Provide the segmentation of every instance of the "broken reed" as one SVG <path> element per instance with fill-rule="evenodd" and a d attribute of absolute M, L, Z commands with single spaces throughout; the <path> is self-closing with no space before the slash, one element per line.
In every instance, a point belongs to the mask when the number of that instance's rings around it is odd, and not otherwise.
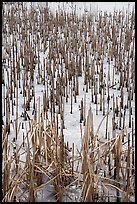
<path fill-rule="evenodd" d="M 107 192 L 110 194 L 110 189 L 111 191 L 113 187 L 113 194 L 114 194 L 113 198 L 109 196 L 109 201 L 114 201 L 120 202 L 127 201 L 131 195 L 129 189 L 133 192 L 134 190 L 132 186 L 134 182 L 132 179 L 132 169 L 134 169 L 133 164 L 131 160 L 132 156 L 131 149 L 133 148 L 130 141 L 131 139 L 130 133 L 128 133 L 127 138 L 127 145 L 122 143 L 123 130 L 120 130 L 117 137 L 109 139 L 105 139 L 105 135 L 101 137 L 98 137 L 99 131 L 103 121 L 106 116 L 106 114 L 99 125 L 96 134 L 95 132 L 92 140 L 91 137 L 91 125 L 93 121 L 91 108 L 88 113 L 87 121 L 85 127 L 85 131 L 81 141 L 82 141 L 81 159 L 82 165 L 81 172 L 83 175 L 83 182 L 81 188 L 81 192 L 78 200 L 82 202 L 91 201 L 103 201 L 107 202 L 108 198 Z M 107 191 L 105 191 L 105 190 L 107 186 Z"/>
<path fill-rule="evenodd" d="M 8 170 L 6 165 L 9 160 L 7 157 L 9 154 L 9 144 L 8 139 L 8 135 L 4 128 L 3 139 L 3 150 L 5 150 L 4 154 L 6 157 L 4 160 L 4 175 L 3 180 L 5 188 L 3 190 L 3 198 L 6 201 L 13 201 L 14 196 L 17 189 L 21 182 L 24 185 L 26 190 L 28 189 L 28 200 L 31 202 L 35 202 L 37 198 L 36 197 L 36 188 L 39 188 L 40 185 L 42 185 L 42 177 L 46 174 L 45 170 L 47 169 L 47 174 L 50 174 L 49 180 L 53 181 L 53 184 L 55 188 L 55 196 L 57 200 L 61 200 L 63 195 L 63 188 L 71 182 L 72 182 L 73 174 L 74 164 L 69 162 L 69 147 L 66 147 L 65 143 L 61 143 L 61 130 L 60 132 L 60 136 L 56 136 L 56 131 L 55 124 L 48 123 L 48 125 L 44 124 L 44 113 L 39 114 L 39 110 L 40 106 L 38 101 L 38 104 L 35 104 L 37 115 L 33 117 L 33 119 L 30 124 L 27 132 L 25 138 L 23 136 L 23 140 L 21 146 L 19 147 L 15 144 L 14 159 L 8 163 Z M 26 155 L 26 159 L 23 165 L 19 159 L 19 150 L 23 144 L 25 144 Z M 8 185 L 9 181 L 6 172 L 9 172 L 8 174 L 11 180 L 15 175 L 18 183 L 14 182 L 14 178 L 12 184 L 14 187 L 14 191 L 10 194 L 9 188 L 5 186 Z M 17 171 L 10 174 L 10 169 L 11 169 L 10 165 L 13 164 L 14 160 L 18 159 L 18 167 Z M 73 153 L 72 157 L 74 161 L 74 143 L 72 151 Z M 25 176 L 21 177 L 22 172 Z M 26 173 L 23 173 L 24 168 Z M 19 166 L 23 168 L 19 169 Z M 8 143 L 8 148 L 6 147 Z M 24 191 L 23 195 L 26 192 Z M 64 166 L 63 164 L 64 161 Z"/>
<path fill-rule="evenodd" d="M 15 13 L 13 7 L 6 17 L 9 30 L 8 32 L 15 34 L 10 41 L 12 49 L 5 48 L 9 56 L 8 63 L 11 69 L 4 69 L 4 74 L 8 76 L 3 81 L 3 85 L 5 89 L 4 94 L 4 104 L 4 114 L 6 117 L 6 133 L 10 133 L 10 113 L 12 109 L 12 117 L 16 112 L 15 119 L 16 141 L 20 130 L 18 119 L 18 103 L 19 97 L 23 97 L 24 101 L 23 106 L 24 109 L 22 115 L 26 122 L 31 118 L 28 112 L 33 106 L 32 114 L 34 117 L 35 124 L 42 122 L 46 119 L 47 127 L 49 118 L 56 125 L 57 138 L 59 135 L 59 124 L 61 127 L 61 134 L 63 142 L 64 116 L 64 97 L 70 104 L 70 113 L 73 114 L 73 104 L 77 102 L 77 95 L 80 94 L 79 79 L 82 75 L 84 79 L 84 88 L 86 92 L 80 106 L 80 124 L 83 120 L 86 126 L 86 93 L 91 92 L 91 102 L 96 104 L 96 115 L 100 113 L 104 116 L 109 109 L 113 111 L 112 122 L 112 139 L 116 136 L 115 129 L 124 129 L 125 125 L 125 120 L 127 112 L 126 109 L 129 108 L 129 128 L 133 127 L 134 123 L 133 121 L 131 103 L 134 98 L 135 87 L 134 82 L 134 48 L 134 20 L 134 13 L 130 14 L 132 25 L 130 30 L 128 26 L 123 27 L 123 23 L 127 21 L 127 16 L 122 15 L 118 12 L 113 15 L 103 17 L 103 14 L 99 14 L 96 26 L 97 33 L 95 33 L 95 25 L 91 26 L 92 16 L 88 16 L 83 15 L 82 19 L 78 16 L 71 13 L 66 13 L 58 10 L 55 15 L 48 11 L 48 8 L 41 8 L 39 17 L 35 9 L 30 11 L 29 17 L 26 11 L 22 6 L 23 16 Z M 44 85 L 43 98 L 42 104 L 43 106 L 41 119 L 40 116 L 41 108 L 39 103 L 36 104 L 36 89 L 34 81 L 36 76 L 37 86 Z M 39 147 L 41 144 L 42 126 L 38 129 Z M 41 50 L 48 51 L 48 55 L 43 59 L 40 58 Z M 108 65 L 108 72 L 105 71 L 106 67 L 104 64 L 105 57 L 107 57 Z M 113 88 L 119 91 L 118 96 L 112 95 Z M 109 137 L 107 133 L 108 121 L 108 117 L 106 117 L 106 139 Z M 128 97 L 123 95 L 125 87 L 127 89 Z M 132 137 L 133 155 L 134 153 L 134 137 Z M 21 40 L 18 48 L 18 36 Z M 127 140 L 124 137 L 124 130 L 123 132 L 123 142 Z M 110 67 L 113 62 L 115 64 L 111 70 Z M 34 152 L 38 151 L 34 144 Z M 33 199 L 33 193 L 31 193 L 30 200 Z M 45 155 L 47 163 L 47 149 Z M 119 21 L 122 26 L 117 26 Z M 100 110 L 98 110 L 98 104 L 100 104 Z M 113 100 L 113 107 L 110 106 Z M 29 189 L 32 192 L 33 186 Z M 31 21 L 27 21 L 31 16 Z M 50 144 L 45 144 L 46 148 Z M 118 168 L 116 163 L 114 168 Z M 32 172 L 31 179 L 34 177 Z M 116 123 L 119 118 L 119 124 Z M 134 155 L 132 160 L 134 164 Z M 92 131 L 92 139 L 94 137 Z M 64 41 L 62 38 L 64 34 Z M 108 107 L 106 103 L 107 98 Z M 123 37 L 125 32 L 125 38 Z M 130 88 L 128 85 L 130 82 Z M 74 32 L 76 30 L 79 32 Z"/>
<path fill-rule="evenodd" d="M 112 30 L 114 33 L 114 36 L 112 36 L 112 40 L 114 45 L 113 49 L 111 46 L 105 46 L 101 49 L 101 41 L 95 41 L 96 43 L 95 47 L 93 46 L 93 51 L 90 42 L 90 36 L 94 35 L 94 31 L 92 31 L 88 24 L 90 24 L 86 18 L 84 18 L 85 27 L 79 25 L 77 26 L 81 34 L 84 33 L 85 38 L 86 42 L 82 40 L 81 44 L 77 40 L 78 37 L 76 33 L 74 33 L 74 37 L 70 31 L 70 35 L 66 30 L 65 39 L 63 43 L 60 38 L 49 42 L 49 57 L 48 64 L 53 64 L 52 68 L 53 70 L 52 72 L 49 68 L 49 65 L 46 67 L 48 75 L 51 75 L 51 78 L 55 77 L 55 73 L 58 69 L 58 75 L 60 80 L 59 87 L 61 98 L 55 101 L 59 101 L 59 112 L 61 112 L 60 108 L 62 108 L 60 104 L 62 100 L 62 89 L 63 91 L 63 96 L 68 98 L 68 94 L 66 95 L 68 91 L 68 80 L 71 88 L 69 94 L 71 99 L 70 108 L 70 112 L 73 112 L 73 95 L 76 102 L 76 96 L 78 91 L 74 91 L 78 88 L 78 76 L 82 76 L 81 75 L 80 65 L 83 60 L 83 68 L 86 88 L 86 92 L 88 92 L 88 84 L 93 84 L 94 100 L 95 105 L 96 103 L 96 114 L 98 114 L 97 106 L 97 102 L 98 94 L 96 90 L 98 86 L 100 90 L 103 90 L 99 95 L 100 99 L 100 110 L 102 110 L 102 102 L 103 104 L 103 116 L 105 113 L 105 97 L 106 93 L 105 89 L 106 85 L 103 74 L 104 74 L 103 59 L 105 57 L 103 49 L 106 47 L 108 58 L 113 60 L 112 56 L 109 57 L 109 54 L 113 53 L 118 54 L 118 47 L 115 47 L 115 44 L 117 39 L 115 35 L 115 24 L 114 20 Z M 42 46 L 42 42 L 44 42 L 44 46 L 47 44 L 47 40 L 45 43 L 44 40 L 44 36 L 38 34 L 35 36 L 33 36 L 33 42 L 35 38 L 35 45 L 37 44 L 38 51 L 34 45 L 34 53 L 36 54 L 38 65 L 38 84 L 41 83 L 43 78 L 45 79 L 45 67 L 44 70 L 44 78 L 42 75 L 42 67 L 40 67 L 40 62 L 39 58 L 40 48 Z M 88 56 L 94 55 L 96 44 L 99 48 L 99 53 L 103 56 L 101 64 L 99 63 L 100 55 L 96 60 L 97 66 L 97 70 L 95 70 L 95 75 L 101 73 L 101 77 L 99 77 L 99 82 L 95 80 L 94 76 L 92 79 L 92 73 Z M 45 31 L 44 35 L 48 36 L 49 32 L 52 32 L 53 36 L 58 34 L 54 33 L 58 29 L 60 34 L 62 31 L 62 27 L 65 26 L 65 22 L 67 24 L 73 29 L 72 25 L 70 25 L 66 20 L 66 16 L 62 16 L 60 24 L 57 20 L 56 24 Z M 28 31 L 27 33 L 27 25 L 24 24 L 25 28 L 23 31 L 23 39 L 25 40 L 23 56 L 29 55 L 28 51 L 32 50 L 31 46 L 32 44 L 32 39 L 29 38 L 32 34 Z M 53 104 L 51 101 L 51 117 L 55 118 L 54 114 L 55 110 L 54 100 L 56 93 L 54 90 L 54 85 L 51 79 L 51 100 L 53 100 Z M 28 94 L 28 100 L 25 95 L 24 99 L 24 115 L 25 113 L 26 105 L 29 110 L 29 94 L 30 96 L 27 80 L 24 83 L 23 94 L 26 95 L 26 87 Z M 102 27 L 103 23 L 104 23 L 109 30 L 110 24 L 105 22 L 102 23 L 101 24 L 102 18 L 100 15 L 99 25 L 102 29 L 103 40 L 104 44 L 106 45 L 109 37 L 106 32 Z M 28 69 L 25 69 L 25 75 L 28 79 L 28 70 L 30 60 L 25 57 L 24 62 L 24 66 Z M 44 20 L 41 16 L 40 21 L 40 26 L 43 22 L 49 26 L 49 21 Z M 78 49 L 82 46 L 81 55 L 82 56 L 78 61 Z M 64 62 L 67 73 L 65 70 L 65 77 L 61 73 L 64 66 Z M 109 59 L 108 80 L 110 80 L 110 61 Z M 121 104 L 123 109 L 123 92 L 121 92 Z M 59 57 L 59 62 L 54 56 L 55 51 Z M 71 54 L 67 52 L 70 44 L 71 46 Z M 65 57 L 63 48 L 70 57 Z M 30 67 L 31 71 L 31 76 L 33 76 L 34 69 Z M 35 27 L 37 22 L 33 21 L 33 30 Z M 43 34 L 44 30 L 42 28 L 41 30 L 39 25 L 38 28 Z M 113 67 L 113 86 L 114 84 L 114 69 Z M 124 79 L 123 80 L 120 76 L 120 85 Z M 47 13 L 46 15 L 50 17 L 51 14 Z M 55 14 L 60 17 L 60 13 Z M 103 92 L 103 103 L 102 100 L 102 92 Z M 89 73 L 91 73 L 91 78 L 89 77 Z M 77 21 L 80 20 L 76 16 Z M 59 48 L 55 46 L 59 44 Z M 61 71 L 59 71 L 59 67 L 61 67 Z M 67 82 L 67 83 L 64 83 L 64 79 Z M 116 52 L 114 52 L 114 48 L 116 49 Z M 68 14 L 68 20 L 70 17 Z M 72 18 L 73 21 L 76 18 Z M 49 98 L 48 94 L 46 98 Z M 129 115 L 129 120 L 131 118 Z M 100 36 L 100 33 L 97 34 Z M 34 59 L 31 61 L 34 62 Z M 42 38 L 40 41 L 40 37 Z M 108 51 L 112 50 L 112 52 Z M 15 80 L 15 73 L 14 78 Z M 129 125 L 130 127 L 130 120 Z M 104 19 L 107 20 L 107 18 Z M 14 65 L 14 59 L 13 62 Z M 33 67 L 33 65 L 30 66 Z"/>

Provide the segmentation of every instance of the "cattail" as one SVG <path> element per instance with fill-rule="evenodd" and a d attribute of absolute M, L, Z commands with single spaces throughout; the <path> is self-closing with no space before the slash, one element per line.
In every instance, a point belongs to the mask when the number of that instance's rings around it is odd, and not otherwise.
<path fill-rule="evenodd" d="M 5 100 L 7 100 L 5 99 L 5 88 L 3 92 L 3 116 L 5 116 Z M 13 110 L 13 103 L 12 103 L 12 110 Z M 13 101 L 12 102 L 13 102 Z M 12 113 L 13 113 L 13 112 Z"/>
<path fill-rule="evenodd" d="M 81 124 L 84 118 L 83 115 L 83 99 L 81 100 L 80 113 L 80 122 Z"/>
<path fill-rule="evenodd" d="M 74 172 L 74 142 L 72 145 L 72 176 Z"/>
<path fill-rule="evenodd" d="M 118 97 L 116 97 L 116 107 L 115 111 L 116 113 L 116 117 L 118 117 Z"/>
<path fill-rule="evenodd" d="M 98 78 L 96 78 L 95 85 L 94 89 L 95 88 L 96 89 L 95 94 L 95 104 L 99 103 L 97 101 L 97 96 L 98 92 L 97 94 L 98 87 L 97 86 L 98 82 Z"/>
<path fill-rule="evenodd" d="M 71 94 L 71 108 L 70 112 L 72 115 L 72 98 L 73 100 L 72 96 L 73 92 L 72 87 L 72 80 L 71 83 L 71 88 L 70 86 Z"/>
<path fill-rule="evenodd" d="M 132 117 L 132 167 L 133 165 L 132 174 L 133 176 L 134 172 L 135 161 L 134 157 L 135 153 L 135 149 L 133 148 L 135 148 L 134 143 L 134 135 L 136 134 L 133 133 L 134 129 L 134 122 Z"/>
<path fill-rule="evenodd" d="M 120 103 L 120 108 L 119 121 L 119 128 L 121 128 L 122 124 L 121 126 L 122 120 L 121 122 L 122 118 L 122 114 L 121 109 L 122 109 L 121 104 L 121 100 Z"/>
<path fill-rule="evenodd" d="M 124 107 L 123 103 L 124 99 L 123 89 L 123 85 L 122 83 L 121 92 L 121 106 L 123 110 L 123 105 Z"/>
<path fill-rule="evenodd" d="M 130 94 L 129 105 L 129 128 L 131 128 L 131 96 Z"/>
<path fill-rule="evenodd" d="M 86 119 L 86 94 L 84 94 L 84 106 L 83 115 L 84 125 L 85 127 Z"/>
<path fill-rule="evenodd" d="M 103 89 L 103 115 L 105 115 L 105 87 L 103 87 L 102 91 Z"/>
<path fill-rule="evenodd" d="M 17 90 L 16 97 L 16 139 L 17 141 L 17 136 L 18 122 L 18 85 L 17 83 L 16 92 Z"/>
<path fill-rule="evenodd" d="M 91 88 L 91 101 L 93 104 L 94 99 L 93 90 L 93 85 Z"/>
<path fill-rule="evenodd" d="M 100 111 L 102 111 L 102 92 L 103 92 L 102 88 L 100 88 L 101 92 L 100 90 Z"/>

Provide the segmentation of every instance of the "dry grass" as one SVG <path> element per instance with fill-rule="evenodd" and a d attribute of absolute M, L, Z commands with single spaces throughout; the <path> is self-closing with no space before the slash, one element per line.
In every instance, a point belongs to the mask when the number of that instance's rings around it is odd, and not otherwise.
<path fill-rule="evenodd" d="M 2 202 L 19 202 L 21 201 L 38 202 L 38 191 L 52 185 L 53 188 L 52 193 L 56 201 L 60 202 L 67 198 L 71 201 L 94 202 L 104 201 L 105 202 L 116 202 L 131 201 L 135 194 L 135 129 L 132 104 L 135 99 L 135 71 L 134 14 L 134 10 L 130 13 L 125 14 L 118 12 L 114 14 L 99 13 L 94 16 L 90 12 L 86 15 L 78 16 L 75 11 L 68 13 L 62 10 L 58 10 L 55 14 L 49 11 L 48 7 L 39 8 L 39 14 L 33 5 L 29 12 L 23 4 L 14 3 L 10 10 L 6 11 L 7 5 L 3 5 L 3 45 L 4 49 L 3 56 L 3 71 L 2 86 L 3 90 L 2 135 Z M 80 112 L 81 150 L 74 151 L 74 142 L 70 151 L 70 145 L 64 141 L 64 130 L 65 126 L 64 121 L 65 103 L 70 102 L 70 114 L 74 114 L 74 106 L 80 93 L 80 86 L 79 79 L 81 76 L 84 80 L 83 89 L 86 92 L 80 101 L 79 107 Z M 91 101 L 95 106 L 95 114 L 103 117 L 95 133 L 95 121 L 91 107 L 86 117 L 87 102 L 86 93 L 90 93 L 91 97 Z M 42 86 L 42 101 L 37 92 L 36 86 Z M 105 121 L 105 134 L 99 137 L 100 129 Z M 106 73 L 104 62 L 107 58 L 108 70 Z M 75 196 L 70 192 L 75 185 Z M 41 58 L 41 54 L 48 52 L 47 56 Z M 113 89 L 117 91 L 118 95 L 113 93 Z M 20 106 L 23 111 L 20 116 Z M 9 35 L 13 34 L 12 39 Z M 46 183 L 43 178 L 47 179 Z M 64 39 L 60 36 L 64 35 Z"/>

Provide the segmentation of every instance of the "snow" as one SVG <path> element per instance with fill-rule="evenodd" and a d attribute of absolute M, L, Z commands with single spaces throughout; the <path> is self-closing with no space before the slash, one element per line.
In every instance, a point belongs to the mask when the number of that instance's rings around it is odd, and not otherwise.
<path fill-rule="evenodd" d="M 134 6 L 135 8 L 135 2 L 48 2 L 48 5 L 51 10 L 52 11 L 56 11 L 59 7 L 60 9 L 63 8 L 65 12 L 66 11 L 71 11 L 72 7 L 74 10 L 76 5 L 76 11 L 79 13 L 83 13 L 87 11 L 93 11 L 91 12 L 101 11 L 114 12 L 114 10 L 124 10 L 129 9 L 129 12 Z M 44 3 L 46 2 L 35 2 L 34 4 L 41 7 L 46 4 Z M 30 4 L 27 3 L 27 6 L 30 7 Z"/>
<path fill-rule="evenodd" d="M 79 111 L 81 100 L 82 98 L 86 97 L 86 107 L 85 114 L 87 118 L 89 108 L 91 107 L 93 113 L 94 129 L 94 133 L 95 133 L 103 117 L 102 113 L 99 109 L 99 104 L 98 107 L 98 115 L 96 115 L 96 104 L 91 102 L 91 90 L 88 91 L 88 93 L 84 93 L 86 88 L 83 82 L 83 77 L 79 77 L 79 95 L 76 97 L 77 103 L 74 103 L 74 96 L 73 98 L 73 102 L 72 115 L 70 112 L 70 96 L 67 104 L 64 97 L 64 123 L 65 129 L 63 130 L 64 136 L 65 141 L 68 141 L 71 147 L 74 142 L 75 146 L 75 154 L 77 153 L 76 149 L 78 148 L 80 151 L 81 145 L 80 120 L 80 111 Z M 87 2 L 68 2 L 65 5 L 64 2 L 48 2 L 51 11 L 55 11 L 59 7 L 64 7 L 65 11 L 72 8 L 76 6 L 77 10 L 80 14 L 87 11 L 91 10 L 95 12 L 96 11 L 103 11 L 114 12 L 114 8 L 117 10 L 122 10 L 131 9 L 135 4 L 135 2 L 91 2 L 93 3 Z M 19 117 L 18 124 L 21 123 L 21 127 L 20 128 L 17 142 L 19 146 L 22 144 L 23 138 L 23 132 L 25 135 L 29 126 L 28 121 L 24 121 L 21 115 L 24 110 L 23 106 L 22 106 L 24 102 L 23 95 L 20 95 L 21 88 L 17 91 L 20 96 L 19 98 L 18 117 Z M 34 84 L 35 88 L 36 100 L 38 102 L 40 98 L 40 104 L 42 108 L 43 102 L 42 96 L 43 97 L 44 86 L 41 84 L 37 85 L 37 81 L 36 79 Z M 49 191 L 44 189 L 38 193 L 38 201 L 40 202 L 46 199 L 50 202 L 54 201 L 54 199 L 48 199 L 46 195 L 50 195 Z M 99 138 L 105 138 L 106 124 L 106 118 L 102 124 L 100 128 L 99 134 Z M 111 136 L 112 128 L 112 111 L 110 111 L 108 122 L 108 131 Z M 16 127 L 11 126 L 11 131 L 9 135 L 10 137 L 10 143 L 12 144 L 13 139 L 15 136 L 15 128 Z M 120 94 L 120 90 L 115 90 L 111 88 L 110 91 L 110 97 L 114 95 L 119 96 Z M 107 56 L 104 63 L 106 78 L 106 82 L 108 78 L 108 71 Z M 24 161 L 26 156 L 24 152 L 25 148 L 22 147 L 20 153 L 20 160 Z M 49 49 L 44 55 L 41 51 L 40 56 L 40 60 L 43 67 L 43 58 L 47 58 Z M 126 127 L 130 133 L 131 129 L 128 129 L 129 116 L 129 112 L 127 109 L 126 114 Z M 32 114 L 33 108 L 33 104 L 31 101 L 30 110 L 28 111 L 31 121 L 34 117 Z M 11 119 L 14 126 L 15 126 L 15 120 L 16 116 L 15 111 L 16 111 L 14 106 L 14 116 L 10 115 L 10 121 Z M 132 102 L 133 113 L 132 117 L 135 121 L 135 101 L 134 99 Z M 126 105 L 128 93 L 124 87 L 124 105 Z M 110 83 L 112 80 L 112 73 L 114 65 L 112 61 L 110 68 Z M 8 86 L 7 73 L 4 68 L 4 75 L 7 87 Z M 35 73 L 34 78 L 36 78 L 38 71 L 38 66 L 36 65 Z M 119 75 L 115 75 L 115 80 L 117 84 L 119 79 Z M 3 96 L 6 89 L 6 85 L 5 88 L 2 84 L 2 89 Z M 42 6 L 44 2 L 34 2 L 38 5 Z M 105 114 L 107 111 L 107 101 L 105 104 Z M 30 2 L 28 2 L 26 7 L 30 8 Z M 111 108 L 113 100 L 111 97 L 110 104 Z M 84 133 L 84 126 L 83 125 L 82 132 L 82 136 Z M 22 129 L 22 122 L 24 125 L 24 129 Z M 9 68 L 9 75 L 12 74 Z M 10 39 L 12 43 L 12 34 Z M 135 94 L 134 92 L 133 97 L 135 99 Z M 117 135 L 119 130 L 116 130 Z M 21 76 L 23 80 L 23 73 Z M 21 87 L 24 86 L 21 83 Z M 118 101 L 120 99 L 118 96 Z M 3 119 L 5 120 L 5 116 Z M 10 151 L 12 152 L 12 148 Z M 57 113 L 57 106 L 56 111 Z M 5 53 L 2 54 L 5 55 Z M 23 69 L 23 67 L 20 68 Z M 118 88 L 118 86 L 115 87 Z M 105 98 L 106 101 L 106 95 Z M 52 190 L 52 186 L 51 187 Z"/>
<path fill-rule="evenodd" d="M 135 8 L 135 2 L 97 2 L 98 10 L 103 11 L 113 12 L 114 10 L 114 9 L 119 11 L 120 10 L 125 10 L 129 8 L 129 12 L 134 6 Z"/>

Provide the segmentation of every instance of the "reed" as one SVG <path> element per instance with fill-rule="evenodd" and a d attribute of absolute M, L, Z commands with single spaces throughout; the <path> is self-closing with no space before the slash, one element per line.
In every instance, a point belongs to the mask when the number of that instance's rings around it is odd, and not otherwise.
<path fill-rule="evenodd" d="M 70 13 L 62 10 L 61 8 L 54 13 L 49 10 L 48 4 L 37 8 L 32 4 L 30 10 L 26 7 L 25 3 L 20 4 L 11 2 L 11 8 L 8 9 L 8 4 L 3 3 L 3 45 L 4 51 L 2 65 L 2 99 L 3 103 L 2 114 L 2 148 L 3 152 L 2 157 L 2 202 L 22 201 L 37 202 L 38 198 L 38 190 L 45 188 L 50 184 L 53 188 L 52 194 L 57 202 L 61 202 L 67 197 L 70 201 L 94 202 L 105 201 L 114 202 L 130 201 L 135 194 L 134 190 L 135 184 L 135 135 L 134 114 L 135 80 L 135 49 L 134 9 L 131 13 L 125 12 L 115 11 L 114 14 L 110 14 L 99 12 L 94 15 L 90 12 L 78 15 L 72 1 L 72 9 Z M 74 140 L 70 151 L 70 143 L 66 144 L 65 129 L 70 121 L 65 121 L 67 106 L 71 115 L 75 114 L 75 107 L 79 107 L 80 115 L 79 119 L 80 127 L 81 149 L 76 149 Z M 73 184 L 76 188 L 77 195 L 71 195 Z M 103 124 L 106 132 L 102 134 L 100 130 Z M 101 122 L 96 129 L 100 115 L 102 118 Z M 90 100 L 91 106 L 88 111 L 88 101 Z M 113 189 L 113 196 L 111 193 Z"/>

